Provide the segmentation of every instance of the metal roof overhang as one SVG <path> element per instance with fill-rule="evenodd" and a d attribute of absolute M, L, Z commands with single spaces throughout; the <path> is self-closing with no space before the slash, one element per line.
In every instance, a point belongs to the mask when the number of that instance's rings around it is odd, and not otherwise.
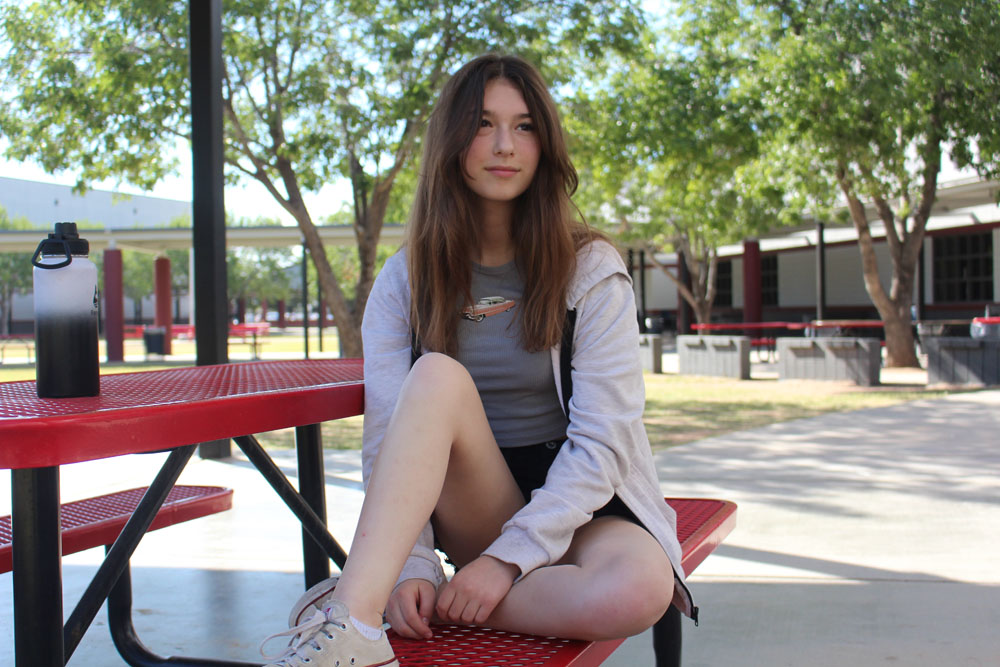
<path fill-rule="evenodd" d="M 138 250 L 157 254 L 169 249 L 188 249 L 193 246 L 192 228 L 127 229 L 90 229 L 84 228 L 80 230 L 81 236 L 89 241 L 92 252 L 112 247 L 124 250 Z M 267 227 L 229 227 L 226 231 L 226 247 L 292 247 L 302 244 L 302 234 L 297 226 L 271 226 Z M 33 229 L 29 230 L 0 230 L 0 252 L 33 252 L 48 231 Z M 324 243 L 329 246 L 340 245 L 356 245 L 354 227 L 346 225 L 317 227 Z M 403 225 L 384 225 L 379 242 L 389 245 L 400 245 L 403 241 L 405 232 Z"/>

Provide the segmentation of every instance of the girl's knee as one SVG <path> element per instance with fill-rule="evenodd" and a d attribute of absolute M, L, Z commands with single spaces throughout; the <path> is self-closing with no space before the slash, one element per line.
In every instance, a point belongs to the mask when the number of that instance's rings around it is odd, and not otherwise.
<path fill-rule="evenodd" d="M 414 363 L 409 374 L 409 379 L 418 382 L 420 387 L 426 387 L 434 385 L 443 386 L 448 386 L 460 383 L 472 382 L 471 377 L 465 367 L 458 361 L 444 354 L 433 352 L 422 354 Z"/>
<path fill-rule="evenodd" d="M 672 570 L 667 577 L 656 568 L 620 567 L 607 573 L 605 585 L 595 586 L 593 598 L 588 605 L 592 611 L 588 623 L 592 624 L 590 630 L 596 638 L 606 638 L 630 636 L 641 632 L 655 624 L 668 609 L 673 597 L 673 581 Z"/>

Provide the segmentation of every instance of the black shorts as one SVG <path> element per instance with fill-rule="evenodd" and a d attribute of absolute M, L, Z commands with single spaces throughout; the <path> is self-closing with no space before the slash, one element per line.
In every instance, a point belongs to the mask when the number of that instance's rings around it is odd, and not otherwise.
<path fill-rule="evenodd" d="M 501 451 L 514 478 L 527 503 L 530 499 L 531 492 L 544 484 L 548 470 L 557 455 L 564 440 L 555 440 L 537 444 L 519 447 L 503 447 Z M 593 517 L 615 516 L 623 518 L 642 527 L 642 524 L 616 493 L 608 503 L 594 512 Z"/>

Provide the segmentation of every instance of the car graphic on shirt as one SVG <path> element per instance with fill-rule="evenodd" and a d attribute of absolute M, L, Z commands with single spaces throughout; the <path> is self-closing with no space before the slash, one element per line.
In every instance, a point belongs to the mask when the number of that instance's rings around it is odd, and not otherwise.
<path fill-rule="evenodd" d="M 498 296 L 492 296 L 479 299 L 475 305 L 464 308 L 461 313 L 462 317 L 469 320 L 479 322 L 490 316 L 511 310 L 516 306 L 515 301 Z"/>

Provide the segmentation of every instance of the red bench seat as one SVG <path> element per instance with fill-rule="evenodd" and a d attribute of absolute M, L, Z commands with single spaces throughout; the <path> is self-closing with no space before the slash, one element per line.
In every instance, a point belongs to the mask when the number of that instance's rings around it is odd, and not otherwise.
<path fill-rule="evenodd" d="M 113 543 L 132 514 L 147 488 L 143 487 L 67 503 L 61 505 L 62 553 L 67 554 Z M 150 531 L 230 509 L 232 505 L 232 489 L 210 486 L 175 486 L 170 492 L 150 527 Z M 12 567 L 12 541 L 11 516 L 0 517 L 0 573 L 10 571 Z"/>
<path fill-rule="evenodd" d="M 390 639 L 401 667 L 456 667 L 489 665 L 493 667 L 590 667 L 599 665 L 621 645 L 623 639 L 589 642 L 510 633 L 483 628 L 453 625 L 435 625 L 432 640 L 406 640 L 390 632 Z M 708 499 L 684 499 L 668 498 L 667 502 L 678 512 L 678 535 L 682 549 L 682 566 L 687 576 L 716 548 L 735 526 L 736 505 L 728 501 Z"/>

